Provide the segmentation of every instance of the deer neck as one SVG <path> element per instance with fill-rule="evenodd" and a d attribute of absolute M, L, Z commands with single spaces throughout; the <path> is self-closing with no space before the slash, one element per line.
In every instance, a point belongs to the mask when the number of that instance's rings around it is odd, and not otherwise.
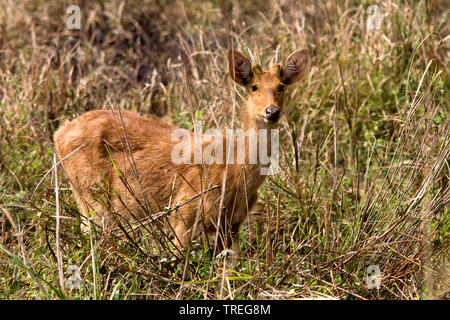
<path fill-rule="evenodd" d="M 250 138 L 246 137 L 245 162 L 238 165 L 236 169 L 241 172 L 245 172 L 246 183 L 250 193 L 253 193 L 263 182 L 267 174 L 262 174 L 264 168 L 268 168 L 270 165 L 270 161 L 272 142 L 272 131 L 275 129 L 274 126 L 269 124 L 264 121 L 258 121 L 254 114 L 250 100 L 245 107 L 242 120 L 243 120 L 243 127 L 242 125 L 243 134 L 247 136 L 254 134 L 254 137 Z M 256 152 L 256 164 L 255 162 L 254 154 L 252 159 L 251 152 Z M 242 150 L 238 150 L 238 152 L 243 152 Z M 249 140 L 254 139 L 252 142 Z"/>
<path fill-rule="evenodd" d="M 242 126 L 244 133 L 252 129 L 255 133 L 257 138 L 258 150 L 263 147 L 266 152 L 270 157 L 271 151 L 271 135 L 273 130 L 278 128 L 274 125 L 268 123 L 263 120 L 257 120 L 257 118 L 254 114 L 254 108 L 252 104 L 251 100 L 249 100 L 246 105 L 243 115 L 243 126 Z"/>

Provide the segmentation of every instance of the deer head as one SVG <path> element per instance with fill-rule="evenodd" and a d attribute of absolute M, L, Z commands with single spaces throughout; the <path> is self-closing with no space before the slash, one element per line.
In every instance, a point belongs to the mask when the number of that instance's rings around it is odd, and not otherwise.
<path fill-rule="evenodd" d="M 234 81 L 238 84 L 246 88 L 249 98 L 247 105 L 245 124 L 246 127 L 266 128 L 270 128 L 277 124 L 283 114 L 284 108 L 284 96 L 286 86 L 293 84 L 300 80 L 306 72 L 309 64 L 309 53 L 307 49 L 298 50 L 289 55 L 283 64 L 276 63 L 268 71 L 263 71 L 260 65 L 255 63 L 252 65 L 248 59 L 241 53 L 237 51 L 231 50 L 228 53 L 229 71 Z"/>

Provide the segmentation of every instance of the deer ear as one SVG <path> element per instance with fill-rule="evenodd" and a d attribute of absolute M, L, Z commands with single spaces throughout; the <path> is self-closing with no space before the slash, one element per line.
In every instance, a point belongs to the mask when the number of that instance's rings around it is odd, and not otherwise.
<path fill-rule="evenodd" d="M 281 79 L 284 84 L 290 85 L 300 80 L 306 72 L 308 68 L 309 60 L 310 55 L 307 49 L 298 50 L 289 55 L 284 64 L 284 66 L 281 71 Z"/>
<path fill-rule="evenodd" d="M 251 64 L 245 56 L 239 52 L 233 50 L 229 50 L 228 55 L 229 71 L 234 81 L 240 85 L 245 86 L 250 83 L 251 79 L 253 75 L 251 68 Z"/>

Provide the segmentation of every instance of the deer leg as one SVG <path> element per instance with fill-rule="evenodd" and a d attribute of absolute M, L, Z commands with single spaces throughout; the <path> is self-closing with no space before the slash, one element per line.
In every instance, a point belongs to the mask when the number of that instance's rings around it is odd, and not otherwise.
<path fill-rule="evenodd" d="M 235 252 L 237 256 L 240 250 L 239 241 L 239 232 L 242 221 L 237 222 L 233 223 L 226 221 L 224 224 L 224 228 L 221 228 L 222 234 L 222 239 L 218 239 L 217 250 L 218 253 L 227 248 L 228 248 Z M 253 206 L 257 200 L 257 193 L 254 193 L 248 200 L 248 211 L 250 211 Z M 243 210 L 247 210 L 247 207 L 240 209 Z M 242 215 L 244 217 L 248 215 Z"/>
<path fill-rule="evenodd" d="M 229 248 L 233 248 L 231 249 L 238 255 L 240 251 L 239 238 L 239 231 L 241 224 L 241 222 L 237 223 L 236 223 L 231 226 L 231 235 L 230 242 L 228 245 Z M 250 212 L 250 211 L 256 202 L 258 197 L 257 198 L 257 193 L 254 193 L 248 200 L 248 211 L 246 217 Z M 247 208 L 244 209 L 247 210 Z"/>
<path fill-rule="evenodd" d="M 180 250 L 189 243 L 189 237 L 190 233 L 188 229 L 184 223 L 179 223 L 174 227 L 175 239 L 175 244 L 179 250 Z"/>

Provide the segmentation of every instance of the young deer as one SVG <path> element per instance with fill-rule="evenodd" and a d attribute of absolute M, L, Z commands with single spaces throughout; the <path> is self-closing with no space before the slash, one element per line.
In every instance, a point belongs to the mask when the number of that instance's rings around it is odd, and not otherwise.
<path fill-rule="evenodd" d="M 142 220 L 157 212 L 163 212 L 167 206 L 178 207 L 168 214 L 167 221 L 175 234 L 175 244 L 179 249 L 202 232 L 220 234 L 219 249 L 230 246 L 246 216 L 257 198 L 257 188 L 263 183 L 265 176 L 261 174 L 261 165 L 248 162 L 248 154 L 242 164 L 211 163 L 181 163 L 175 164 L 171 157 L 173 148 L 179 141 L 172 141 L 171 136 L 175 130 L 183 130 L 157 117 L 145 118 L 128 111 L 95 110 L 87 112 L 73 120 L 65 123 L 55 132 L 54 139 L 57 153 L 73 187 L 76 199 L 84 217 L 92 213 L 96 222 L 104 228 L 110 228 L 122 218 L 134 217 Z M 244 130 L 253 129 L 265 129 L 268 133 L 276 127 L 284 110 L 283 104 L 285 87 L 298 81 L 306 72 L 309 60 L 308 50 L 299 50 L 291 53 L 283 65 L 277 63 L 267 71 L 262 71 L 261 66 L 257 64 L 252 65 L 243 54 L 230 50 L 228 54 L 229 70 L 234 81 L 245 88 L 249 97 L 243 113 Z M 211 138 L 204 136 L 203 147 L 213 142 Z M 237 148 L 234 140 L 231 147 Z M 193 138 L 195 133 L 189 131 Z"/>

